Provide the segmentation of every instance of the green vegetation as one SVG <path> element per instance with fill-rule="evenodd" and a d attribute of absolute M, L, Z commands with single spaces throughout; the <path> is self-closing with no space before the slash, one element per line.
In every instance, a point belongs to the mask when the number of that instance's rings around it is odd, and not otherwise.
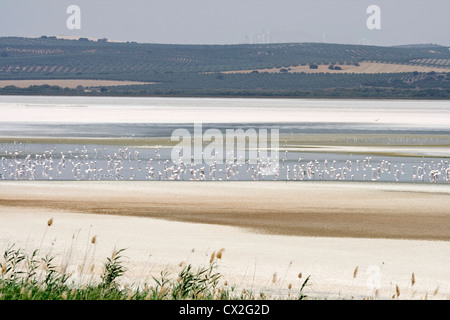
<path fill-rule="evenodd" d="M 9 37 L 0 39 L 0 80 L 72 79 L 125 80 L 157 83 L 150 85 L 99 87 L 88 91 L 83 88 L 70 89 L 53 86 L 33 86 L 22 90 L 12 86 L 0 89 L 0 94 L 98 95 L 143 96 L 232 96 L 319 97 L 351 97 L 430 98 L 447 99 L 450 95 L 450 50 L 446 47 L 433 45 L 394 47 L 386 47 L 313 43 L 293 43 L 248 45 L 180 45 L 125 43 L 111 43 L 106 41 L 72 40 L 63 40 L 52 37 L 42 37 L 38 39 Z M 442 72 L 422 73 L 418 72 L 370 74 L 334 73 L 300 73 L 290 72 L 289 66 L 309 65 L 312 69 L 324 64 L 337 71 L 344 65 L 358 65 L 363 61 L 406 64 L 416 66 L 430 66 L 442 68 Z M 254 72 L 229 74 L 223 72 L 238 70 L 254 70 Z M 256 70 L 278 68 L 278 73 L 257 72 Z"/>
<path fill-rule="evenodd" d="M 299 89 L 289 90 L 282 88 L 254 89 L 224 88 L 200 88 L 196 89 L 182 88 L 160 88 L 148 86 L 126 86 L 108 87 L 107 92 L 102 92 L 101 89 L 88 92 L 81 90 L 65 88 L 54 86 L 42 85 L 44 86 L 32 86 L 28 88 L 19 88 L 12 86 L 0 88 L 0 95 L 44 95 L 77 96 L 128 96 L 151 97 L 157 96 L 174 97 L 178 96 L 193 97 L 256 97 L 301 98 L 347 98 L 408 99 L 450 99 L 450 89 L 430 88 L 416 89 L 388 87 L 366 87 L 344 88 L 340 87 L 320 89 Z"/>
<path fill-rule="evenodd" d="M 34 250 L 30 255 L 12 245 L 4 251 L 2 262 L 0 264 L 0 300 L 186 300 L 247 300 L 256 299 L 265 300 L 269 298 L 263 293 L 255 296 L 253 292 L 246 290 L 238 291 L 235 286 L 229 287 L 226 282 L 219 286 L 219 281 L 223 276 L 217 272 L 217 260 L 221 258 L 223 250 L 213 253 L 209 265 L 195 269 L 191 264 L 185 264 L 175 278 L 168 271 L 161 271 L 159 278 L 152 276 L 152 282 L 139 285 L 120 284 L 120 279 L 126 272 L 122 256 L 124 249 L 114 251 L 111 257 L 106 258 L 103 268 L 103 272 L 100 277 L 100 281 L 96 281 L 93 276 L 81 284 L 71 280 L 72 275 L 67 272 L 67 265 L 56 266 L 53 261 L 54 257 L 49 256 L 39 257 L 39 250 Z M 307 298 L 304 291 L 310 279 L 308 275 L 295 295 L 284 298 L 301 300 Z M 289 287 L 289 292 L 293 288 Z"/>

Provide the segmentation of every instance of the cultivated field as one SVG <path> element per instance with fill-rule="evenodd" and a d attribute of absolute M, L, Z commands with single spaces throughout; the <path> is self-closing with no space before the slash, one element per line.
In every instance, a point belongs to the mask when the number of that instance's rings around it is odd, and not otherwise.
<path fill-rule="evenodd" d="M 64 88 L 69 88 L 74 89 L 80 86 L 85 87 L 92 87 L 115 86 L 133 85 L 148 84 L 154 84 L 150 82 L 124 81 L 102 80 L 71 79 L 55 79 L 53 80 L 0 80 L 0 89 L 9 86 L 14 86 L 20 88 L 27 88 L 31 86 L 39 86 L 43 85 L 58 86 Z"/>
<path fill-rule="evenodd" d="M 360 62 L 359 66 L 353 65 L 338 65 L 343 70 L 330 70 L 328 65 L 318 65 L 318 69 L 310 69 L 309 65 L 303 65 L 284 67 L 290 72 L 319 73 L 352 73 L 361 74 L 366 73 L 370 74 L 381 73 L 396 73 L 419 72 L 423 73 L 434 72 L 450 72 L 450 66 L 433 67 L 414 65 L 407 65 L 390 63 L 372 62 Z M 270 68 L 266 69 L 255 69 L 259 72 L 277 73 L 280 72 L 280 68 Z M 235 71 L 228 71 L 222 72 L 227 74 L 238 73 L 250 73 L 256 70 L 237 70 Z"/>

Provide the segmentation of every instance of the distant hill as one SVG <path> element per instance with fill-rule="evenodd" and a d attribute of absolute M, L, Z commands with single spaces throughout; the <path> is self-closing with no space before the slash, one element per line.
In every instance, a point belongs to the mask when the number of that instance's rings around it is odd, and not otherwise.
<path fill-rule="evenodd" d="M 436 48 L 441 47 L 439 48 L 444 48 L 446 47 L 438 44 L 434 44 L 430 43 L 431 44 L 415 44 L 399 45 L 393 46 L 391 47 L 404 48 L 422 48 L 420 49 L 427 48 Z"/>
<path fill-rule="evenodd" d="M 447 90 L 450 70 L 450 51 L 447 47 L 435 45 L 411 45 L 391 47 L 317 43 L 249 44 L 231 45 L 184 45 L 128 43 L 109 42 L 105 39 L 94 41 L 84 38 L 71 40 L 45 36 L 41 38 L 30 38 L 8 37 L 0 38 L 0 80 L 90 79 L 150 82 L 155 84 L 149 85 L 111 87 L 101 90 L 101 94 L 146 95 L 166 95 L 189 94 L 222 95 L 239 93 L 243 95 L 297 95 L 307 91 L 319 91 L 337 89 L 353 90 L 372 87 L 410 89 L 432 89 Z M 360 63 L 377 62 L 384 64 L 383 73 L 349 73 L 346 66 L 352 66 L 353 71 Z M 7 94 L 43 90 L 35 87 L 28 90 L 9 87 L 0 90 L 0 94 Z M 392 70 L 405 70 L 409 72 L 390 72 L 389 64 L 410 66 L 406 68 L 392 68 Z M 314 75 L 304 71 L 312 66 L 321 66 Z M 259 72 L 267 69 L 277 70 L 281 72 Z M 81 94 L 89 91 L 69 92 Z M 248 73 L 233 73 L 237 71 L 245 71 Z M 334 70 L 326 74 L 325 69 Z"/>

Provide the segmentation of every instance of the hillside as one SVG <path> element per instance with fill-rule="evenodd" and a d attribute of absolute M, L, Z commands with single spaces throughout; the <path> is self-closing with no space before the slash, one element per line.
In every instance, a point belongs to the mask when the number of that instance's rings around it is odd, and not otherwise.
<path fill-rule="evenodd" d="M 314 43 L 304 43 L 221 45 L 181 45 L 126 43 L 112 43 L 105 41 L 91 41 L 84 38 L 77 40 L 57 39 L 53 37 L 32 38 L 0 37 L 0 80 L 33 80 L 66 79 L 111 80 L 148 82 L 152 84 L 107 87 L 99 84 L 97 90 L 91 90 L 57 87 L 48 85 L 25 88 L 4 84 L 0 94 L 27 94 L 35 92 L 46 94 L 83 94 L 92 93 L 114 95 L 208 95 L 317 96 L 330 94 L 330 90 L 336 92 L 348 91 L 353 95 L 358 92 L 369 92 L 377 88 L 389 96 L 386 90 L 400 90 L 402 95 L 421 97 L 425 94 L 440 98 L 450 96 L 450 50 L 446 47 L 434 45 L 420 45 L 391 47 Z"/>

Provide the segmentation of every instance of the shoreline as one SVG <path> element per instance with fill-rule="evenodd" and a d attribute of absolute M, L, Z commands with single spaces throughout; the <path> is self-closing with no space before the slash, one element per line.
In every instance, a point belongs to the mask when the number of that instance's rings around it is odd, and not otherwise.
<path fill-rule="evenodd" d="M 11 93 L 4 92 L 0 93 L 0 97 L 4 96 L 11 97 L 73 97 L 124 98 L 156 98 L 205 99 L 249 99 L 262 100 L 266 99 L 297 100 L 347 100 L 351 101 L 355 100 L 372 101 L 382 100 L 385 101 L 434 101 L 449 102 L 450 98 L 433 97 L 429 96 L 425 97 L 409 97 L 405 96 L 397 97 L 393 96 L 389 97 L 365 96 L 366 95 L 354 96 L 346 96 L 342 95 L 330 96 L 304 96 L 271 95 L 242 95 L 234 94 L 227 95 L 223 94 L 209 95 L 194 94 L 190 95 L 186 94 L 154 94 L 142 95 L 108 94 L 86 93 L 79 94 L 63 93 L 56 95 L 53 93 L 28 93 L 24 91 L 19 93 L 15 92 Z"/>

